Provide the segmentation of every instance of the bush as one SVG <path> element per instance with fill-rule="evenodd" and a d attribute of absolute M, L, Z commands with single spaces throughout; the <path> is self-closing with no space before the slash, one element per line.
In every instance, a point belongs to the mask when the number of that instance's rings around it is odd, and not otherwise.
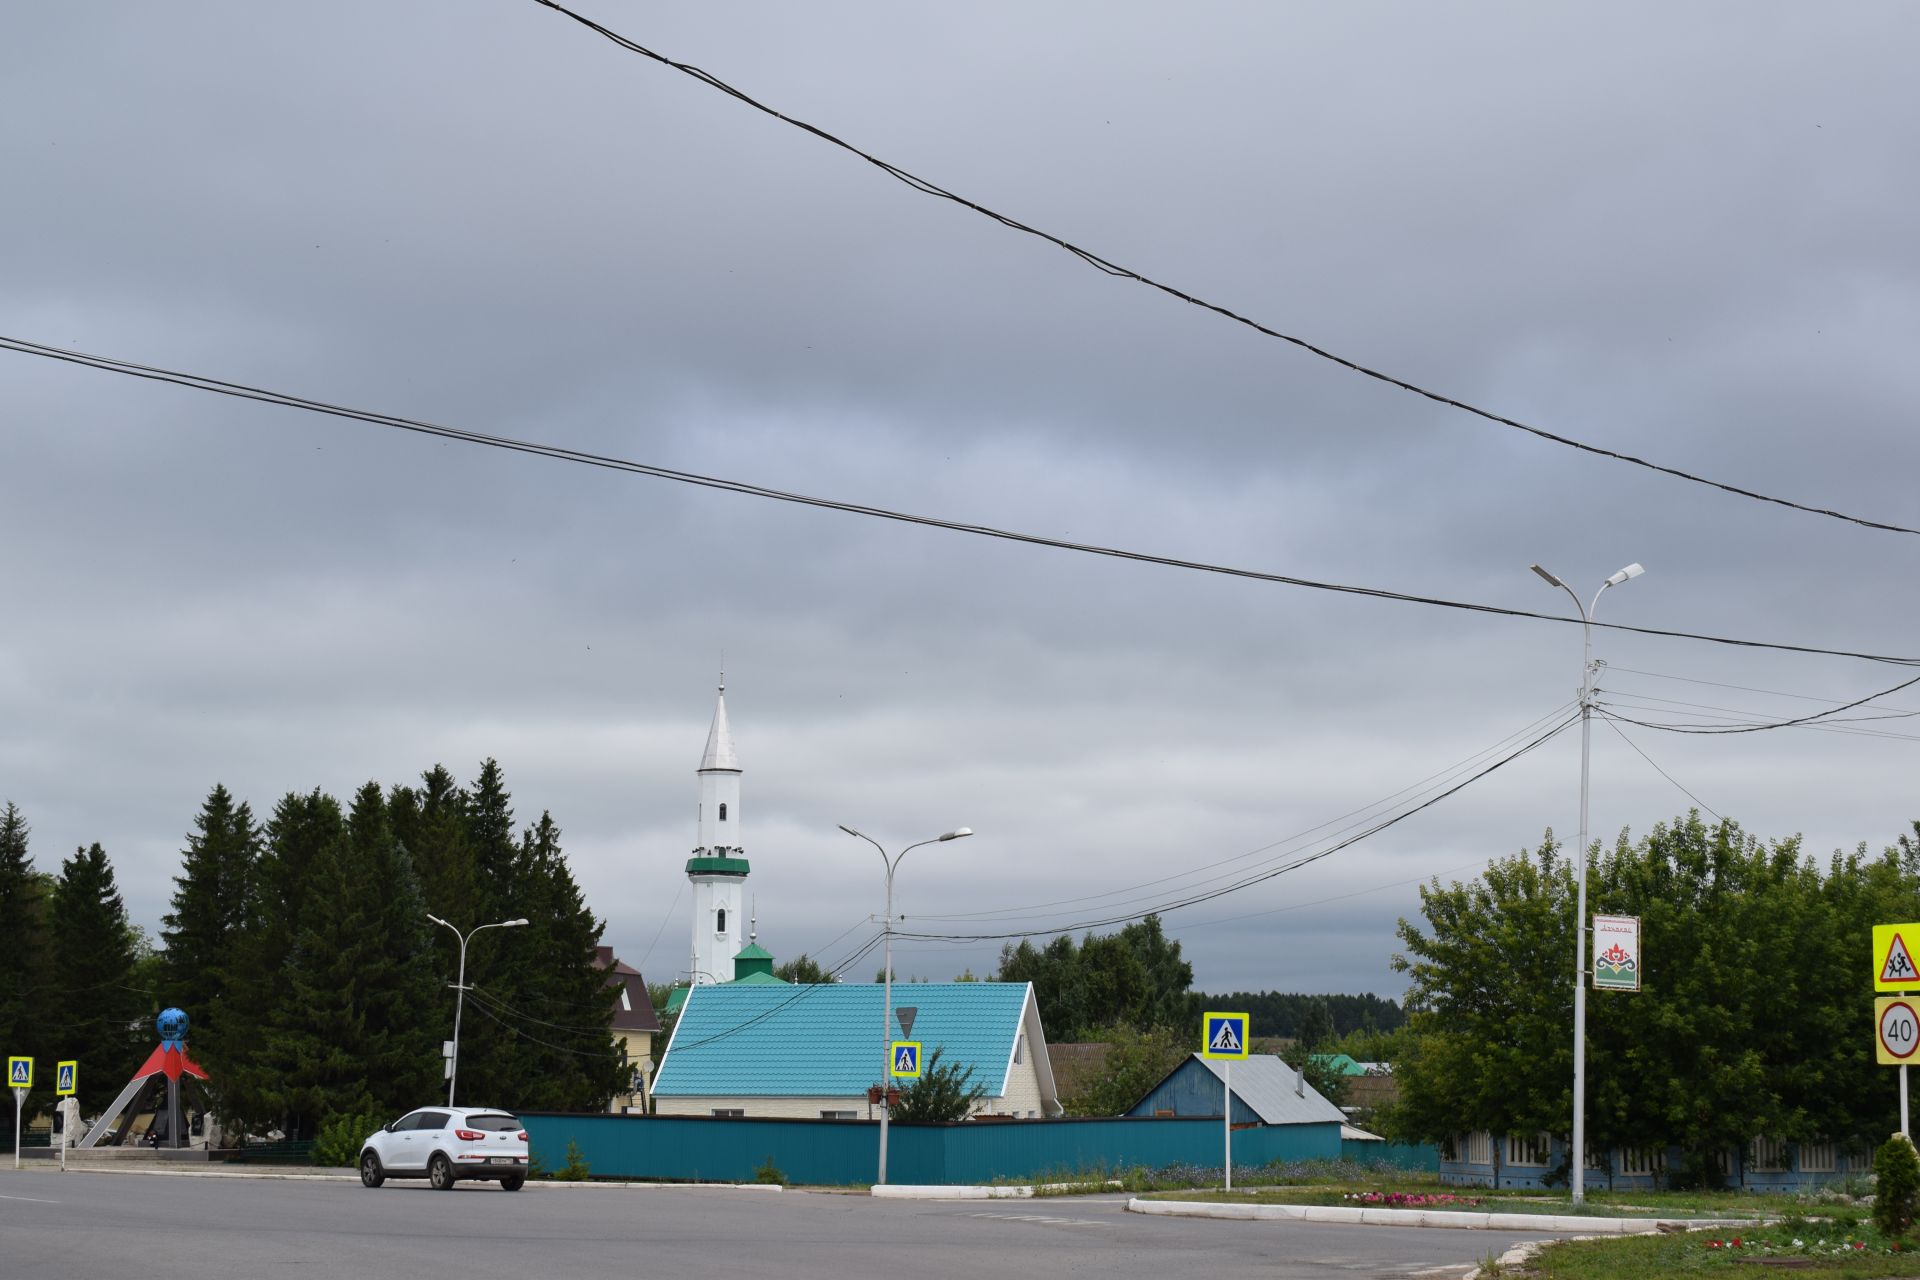
<path fill-rule="evenodd" d="M 350 1113 L 331 1116 L 322 1124 L 311 1152 L 312 1163 L 318 1167 L 337 1168 L 355 1166 L 367 1137 L 383 1127 L 384 1121 L 375 1113 Z"/>
<path fill-rule="evenodd" d="M 1901 1239 L 1912 1228 L 1920 1195 L 1920 1157 L 1904 1134 L 1895 1133 L 1879 1148 L 1874 1160 L 1876 1188 L 1872 1214 L 1875 1226 L 1887 1237 Z"/>
<path fill-rule="evenodd" d="M 942 1063 L 943 1048 L 936 1047 L 922 1062 L 922 1075 L 901 1092 L 900 1099 L 890 1115 L 893 1123 L 928 1123 L 951 1122 L 965 1119 L 978 1101 L 986 1095 L 985 1085 L 971 1083 L 974 1068 Z"/>
<path fill-rule="evenodd" d="M 755 1169 L 754 1174 L 756 1183 L 784 1186 L 788 1185 L 788 1178 L 775 1164 L 769 1156 L 764 1163 Z"/>
<path fill-rule="evenodd" d="M 583 1182 L 590 1180 L 590 1168 L 575 1140 L 569 1139 L 565 1153 L 565 1165 L 551 1175 L 554 1180 Z"/>

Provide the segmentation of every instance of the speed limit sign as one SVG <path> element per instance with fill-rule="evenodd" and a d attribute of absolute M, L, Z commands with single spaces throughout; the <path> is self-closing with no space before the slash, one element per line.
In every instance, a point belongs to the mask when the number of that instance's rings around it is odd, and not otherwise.
<path fill-rule="evenodd" d="M 1915 1055 L 1920 1049 L 1920 1012 L 1915 1011 L 1920 999 L 1906 997 L 1876 998 L 1875 1007 L 1877 1029 L 1876 1040 L 1876 1061 L 1883 1065 L 1903 1065 L 1918 1060 Z"/>

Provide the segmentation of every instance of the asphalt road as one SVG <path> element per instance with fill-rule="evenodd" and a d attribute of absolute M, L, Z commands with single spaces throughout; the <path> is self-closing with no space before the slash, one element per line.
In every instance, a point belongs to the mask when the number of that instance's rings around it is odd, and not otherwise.
<path fill-rule="evenodd" d="M 0 1276 L 60 1280 L 136 1275 L 143 1280 L 238 1280 L 282 1276 L 338 1276 L 354 1280 L 449 1275 L 475 1280 L 580 1275 L 756 1276 L 772 1280 L 929 1280 L 1045 1276 L 1264 1278 L 1455 1276 L 1528 1236 L 1495 1232 L 1157 1218 L 1124 1213 L 1125 1197 L 957 1202 L 876 1201 L 860 1195 L 691 1188 L 552 1187 L 533 1184 L 515 1194 L 478 1182 L 445 1194 L 411 1182 L 368 1191 L 355 1182 L 0 1170 Z"/>

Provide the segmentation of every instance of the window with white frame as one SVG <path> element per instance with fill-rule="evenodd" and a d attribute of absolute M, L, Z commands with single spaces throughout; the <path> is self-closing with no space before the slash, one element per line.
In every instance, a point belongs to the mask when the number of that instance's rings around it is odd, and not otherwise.
<path fill-rule="evenodd" d="M 711 1114 L 717 1118 L 744 1118 L 745 1113 L 743 1108 L 714 1108 Z"/>
<path fill-rule="evenodd" d="M 1747 1167 L 1750 1172 L 1761 1173 L 1782 1173 L 1788 1170 L 1788 1148 L 1786 1143 L 1782 1140 L 1762 1136 L 1754 1139 L 1750 1149 Z"/>
<path fill-rule="evenodd" d="M 1620 1165 L 1619 1172 L 1625 1176 L 1650 1176 L 1665 1170 L 1665 1153 L 1663 1149 L 1653 1146 L 1621 1147 L 1618 1152 Z"/>
<path fill-rule="evenodd" d="M 1799 1170 L 1804 1173 L 1834 1173 L 1837 1168 L 1837 1152 L 1836 1145 L 1829 1141 L 1801 1143 L 1798 1150 L 1799 1160 Z"/>
<path fill-rule="evenodd" d="M 820 1118 L 827 1120 L 854 1120 L 858 1118 L 858 1112 L 853 1110 L 821 1110 Z"/>
<path fill-rule="evenodd" d="M 1465 1162 L 1471 1164 L 1492 1164 L 1492 1137 L 1488 1131 L 1475 1131 L 1466 1135 L 1464 1144 L 1465 1148 Z"/>
<path fill-rule="evenodd" d="M 1013 1057 L 1013 1063 L 1017 1065 L 1024 1063 L 1026 1054 L 1027 1041 L 1024 1032 L 1020 1032 L 1017 1036 Z"/>
<path fill-rule="evenodd" d="M 1509 1134 L 1506 1139 L 1505 1164 L 1511 1167 L 1546 1167 L 1549 1149 L 1549 1135 L 1542 1132 L 1531 1134 Z"/>

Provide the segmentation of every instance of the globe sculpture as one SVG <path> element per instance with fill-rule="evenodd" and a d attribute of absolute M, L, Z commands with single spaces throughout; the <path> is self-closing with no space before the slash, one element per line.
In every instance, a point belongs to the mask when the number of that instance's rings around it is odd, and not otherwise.
<path fill-rule="evenodd" d="M 183 1042 L 187 1035 L 189 1024 L 188 1014 L 178 1008 L 167 1008 L 158 1015 L 156 1022 L 157 1029 L 163 1042 Z"/>

